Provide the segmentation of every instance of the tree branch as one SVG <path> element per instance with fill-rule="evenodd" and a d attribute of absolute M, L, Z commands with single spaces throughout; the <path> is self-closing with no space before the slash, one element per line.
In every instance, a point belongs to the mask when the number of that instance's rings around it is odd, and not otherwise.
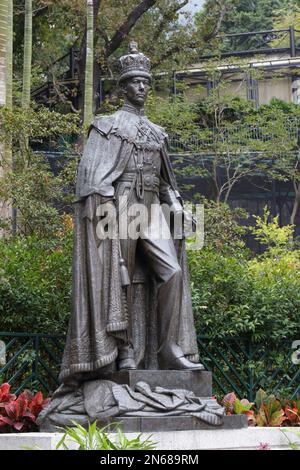
<path fill-rule="evenodd" d="M 44 13 L 47 9 L 48 11 L 49 5 L 46 5 L 42 6 L 34 10 L 33 11 L 33 16 L 36 17 L 37 17 L 44 14 Z"/>
<path fill-rule="evenodd" d="M 154 41 L 158 38 L 165 28 L 165 27 L 168 23 L 174 19 L 174 15 L 182 8 L 186 5 L 188 4 L 189 0 L 183 0 L 181 3 L 170 9 L 164 13 L 162 11 L 162 19 L 155 30 L 153 35 Z"/>
<path fill-rule="evenodd" d="M 107 31 L 105 31 L 99 27 L 97 27 L 95 31 L 96 35 L 101 36 L 105 43 L 105 47 L 107 47 L 109 43 L 109 38 L 106 32 Z"/>
<path fill-rule="evenodd" d="M 218 34 L 222 24 L 224 18 L 227 11 L 226 2 L 226 0 L 216 0 L 216 4 L 217 4 L 219 8 L 219 12 L 218 17 L 212 30 L 212 31 L 203 36 L 203 41 L 208 41 L 212 39 Z"/>
<path fill-rule="evenodd" d="M 218 13 L 218 17 L 211 32 L 207 33 L 206 35 L 202 37 L 202 41 L 208 42 L 216 36 L 219 32 L 222 22 L 227 11 L 226 0 L 216 0 L 216 5 L 217 3 L 219 11 Z M 156 62 L 152 64 L 152 68 L 156 68 L 160 65 L 173 54 L 179 53 L 182 49 L 182 45 L 175 44 L 175 45 L 171 47 L 164 53 L 161 56 Z M 195 48 L 199 47 L 199 43 L 197 44 L 195 40 L 192 40 L 190 44 L 185 46 L 191 49 L 195 49 Z"/>
<path fill-rule="evenodd" d="M 182 44 L 174 44 L 174 45 L 165 51 L 160 57 L 157 61 L 152 63 L 152 70 L 160 65 L 167 59 L 172 55 L 177 53 L 181 51 L 182 49 Z M 195 46 L 195 44 L 194 43 L 192 44 L 189 45 L 191 46 L 185 46 L 191 48 L 192 50 Z"/>
<path fill-rule="evenodd" d="M 124 22 L 120 27 L 115 33 L 106 48 L 106 57 L 109 57 L 121 44 L 124 39 L 135 25 L 139 18 L 151 8 L 158 0 L 142 0 L 129 14 Z"/>

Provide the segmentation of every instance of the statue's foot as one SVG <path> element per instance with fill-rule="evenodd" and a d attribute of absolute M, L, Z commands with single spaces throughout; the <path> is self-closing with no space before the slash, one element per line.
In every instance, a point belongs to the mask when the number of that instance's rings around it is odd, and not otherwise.
<path fill-rule="evenodd" d="M 133 358 L 122 358 L 124 359 L 119 359 L 118 364 L 118 370 L 136 370 L 137 368 L 135 361 Z"/>
<path fill-rule="evenodd" d="M 205 370 L 205 367 L 200 363 L 194 363 L 188 360 L 186 357 L 182 356 L 182 357 L 175 358 L 168 364 L 166 368 L 168 369 L 179 370 Z"/>
<path fill-rule="evenodd" d="M 182 348 L 177 345 L 177 344 L 173 342 L 171 343 L 167 343 L 164 348 L 159 351 L 158 356 L 159 363 L 160 369 L 187 370 L 205 370 L 205 367 L 200 363 L 195 363 L 186 358 L 184 354 Z"/>

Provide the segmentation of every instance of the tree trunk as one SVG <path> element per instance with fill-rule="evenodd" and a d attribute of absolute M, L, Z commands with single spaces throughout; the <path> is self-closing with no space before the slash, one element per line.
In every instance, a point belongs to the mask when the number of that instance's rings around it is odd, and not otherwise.
<path fill-rule="evenodd" d="M 6 64 L 6 107 L 12 110 L 12 102 L 13 80 L 13 0 L 6 0 L 8 5 L 7 28 Z"/>
<path fill-rule="evenodd" d="M 30 104 L 31 80 L 31 75 L 32 53 L 32 0 L 25 0 L 25 16 L 24 39 L 24 48 L 23 71 L 23 79 L 22 102 L 22 108 L 29 108 Z"/>
<path fill-rule="evenodd" d="M 93 68 L 94 62 L 94 33 L 93 4 L 93 0 L 87 0 L 87 30 L 86 53 L 85 80 L 84 95 L 84 125 L 87 126 L 91 123 L 93 114 L 93 80 L 94 72 Z"/>
<path fill-rule="evenodd" d="M 7 92 L 6 83 L 7 78 L 6 73 L 7 47 L 8 28 L 8 24 L 7 20 L 9 12 L 9 0 L 0 0 L 0 106 L 6 106 L 6 96 Z M 3 142 L 0 142 L 0 181 L 5 175 L 6 168 L 5 155 L 5 147 Z M 5 221 L 9 216 L 9 208 L 5 202 L 0 200 L 0 217 L 1 221 Z M 0 237 L 4 236 L 5 232 L 0 226 Z"/>
<path fill-rule="evenodd" d="M 7 24 L 8 10 L 8 0 L 0 0 L 0 106 L 6 106 L 6 67 L 7 45 L 7 32 L 8 28 Z"/>
<path fill-rule="evenodd" d="M 85 80 L 86 64 L 87 42 L 87 28 L 86 26 L 81 43 L 78 64 L 78 77 L 79 81 L 78 90 L 78 94 L 77 98 L 78 102 L 78 108 L 83 114 L 84 110 L 84 101 L 83 103 L 85 92 Z M 93 29 L 95 32 L 97 18 L 99 10 L 101 4 L 101 0 L 93 0 L 93 23 L 94 21 Z M 97 81 L 95 76 L 93 81 L 94 85 L 94 88 L 93 92 L 94 96 L 97 89 Z M 94 63 L 94 74 L 95 72 L 95 60 Z"/>
<path fill-rule="evenodd" d="M 150 8 L 156 4 L 157 0 L 141 0 L 136 6 L 132 8 L 124 22 L 112 36 L 111 40 L 107 42 L 104 58 L 106 60 L 116 51 L 123 41 L 128 35 L 137 22 Z M 86 28 L 81 42 L 79 59 L 78 64 L 78 77 L 79 81 L 78 92 L 78 107 L 82 112 L 83 107 L 84 85 L 86 66 L 87 36 L 87 30 Z M 93 0 L 94 32 L 96 29 L 96 23 L 100 6 L 102 0 Z M 95 97 L 98 88 L 101 71 L 98 64 L 94 63 L 94 69 L 95 75 L 99 74 L 94 80 L 94 95 Z"/>

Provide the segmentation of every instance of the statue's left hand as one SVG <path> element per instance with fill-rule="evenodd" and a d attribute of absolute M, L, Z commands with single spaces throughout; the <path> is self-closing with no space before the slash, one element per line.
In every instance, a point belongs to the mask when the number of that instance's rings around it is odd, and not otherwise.
<path fill-rule="evenodd" d="M 170 209 L 174 214 L 175 225 L 179 220 L 182 226 L 178 227 L 174 226 L 174 234 L 177 234 L 178 239 L 182 237 L 178 237 L 181 233 L 183 238 L 188 238 L 194 236 L 196 231 L 196 227 L 197 221 L 195 217 L 181 205 L 179 201 L 173 204 Z"/>
<path fill-rule="evenodd" d="M 183 229 L 184 237 L 187 238 L 194 236 L 197 228 L 197 221 L 196 219 L 189 211 L 183 210 Z"/>

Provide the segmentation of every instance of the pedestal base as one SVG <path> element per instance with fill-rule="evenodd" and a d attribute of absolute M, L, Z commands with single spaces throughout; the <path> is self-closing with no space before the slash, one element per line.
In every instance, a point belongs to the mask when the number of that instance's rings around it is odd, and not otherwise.
<path fill-rule="evenodd" d="M 214 426 L 206 423 L 193 416 L 187 416 L 145 417 L 141 418 L 135 417 L 114 418 L 103 422 L 98 422 L 98 427 L 102 427 L 106 426 L 110 423 L 113 423 L 111 427 L 108 427 L 108 430 L 112 430 L 116 428 L 116 423 L 120 423 L 120 428 L 125 432 L 159 432 L 176 431 L 197 430 L 230 429 L 240 429 L 248 427 L 247 415 L 233 415 L 231 416 L 224 416 L 223 424 L 219 426 Z"/>
<path fill-rule="evenodd" d="M 126 384 L 133 390 L 137 382 L 141 381 L 149 384 L 152 389 L 158 386 L 173 390 L 176 389 L 184 389 L 192 391 L 198 397 L 212 397 L 212 376 L 211 372 L 205 371 L 175 370 L 124 370 L 105 374 L 103 378 L 119 384 Z"/>
<path fill-rule="evenodd" d="M 40 414 L 39 421 L 40 431 L 45 432 L 57 431 L 57 425 L 64 427 L 72 425 L 72 420 L 86 427 L 88 423 L 97 420 L 98 427 L 103 427 L 110 424 L 109 429 L 113 430 L 118 422 L 124 432 L 148 432 L 225 429 L 239 429 L 247 427 L 247 419 L 246 415 L 223 416 L 223 410 L 212 397 L 212 373 L 205 371 L 173 370 L 125 370 L 116 372 L 111 372 L 89 381 L 83 383 L 73 390 L 63 388 L 58 390 L 54 397 L 53 402 Z"/>

